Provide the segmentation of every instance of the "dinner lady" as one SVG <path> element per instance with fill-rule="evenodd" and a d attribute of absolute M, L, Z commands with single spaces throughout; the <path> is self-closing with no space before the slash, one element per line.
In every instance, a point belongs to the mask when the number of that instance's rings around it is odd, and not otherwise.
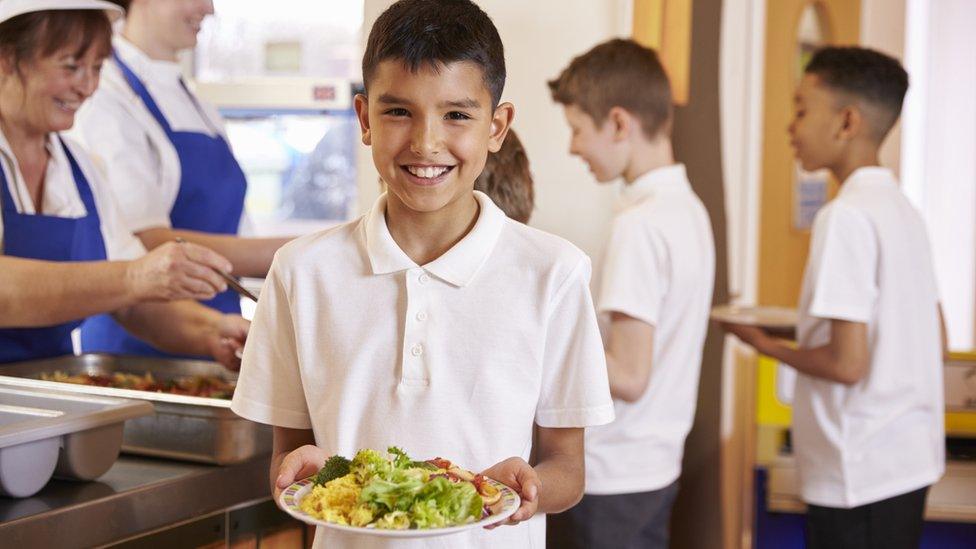
<path fill-rule="evenodd" d="M 150 249 L 179 238 L 212 248 L 232 261 L 237 276 L 265 276 L 275 251 L 286 239 L 239 238 L 246 187 L 246 179 L 224 136 L 223 123 L 217 111 L 197 97 L 183 82 L 177 53 L 195 46 L 203 19 L 213 13 L 212 0 L 116 0 L 128 8 L 121 34 L 114 38 L 114 52 L 105 69 L 103 84 L 87 106 L 79 112 L 77 136 L 106 168 L 106 175 L 122 206 L 124 225 Z M 100 317 L 86 322 L 82 329 L 82 346 L 86 350 L 148 355 L 158 355 L 156 350 L 131 337 L 109 317 Z M 239 296 L 226 291 L 204 304 L 226 313 L 240 313 Z"/>
<path fill-rule="evenodd" d="M 121 224 L 115 204 L 84 151 L 59 134 L 73 126 L 75 112 L 98 86 L 100 67 L 110 51 L 111 26 L 107 12 L 120 12 L 113 4 L 98 0 L 0 0 L 0 243 L 0 364 L 72 353 L 70 332 L 90 315 L 111 311 L 128 329 L 163 348 L 213 356 L 230 367 L 237 364 L 234 354 L 246 335 L 247 322 L 238 316 L 219 314 L 188 299 L 205 299 L 227 289 L 216 270 L 231 270 L 230 261 L 202 246 L 169 244 L 148 253 Z"/>

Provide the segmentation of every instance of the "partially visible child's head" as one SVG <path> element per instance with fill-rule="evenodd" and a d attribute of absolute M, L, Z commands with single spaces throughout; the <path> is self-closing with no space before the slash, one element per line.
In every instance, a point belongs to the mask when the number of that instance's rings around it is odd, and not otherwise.
<path fill-rule="evenodd" d="M 656 52 L 631 40 L 614 39 L 598 45 L 589 51 L 573 59 L 557 78 L 548 82 L 553 100 L 562 105 L 573 134 L 570 152 L 586 161 L 597 180 L 602 182 L 611 181 L 622 175 L 627 161 L 626 141 L 634 135 L 646 141 L 670 138 L 673 108 L 670 83 Z"/>
<path fill-rule="evenodd" d="M 438 211 L 471 193 L 476 178 L 482 171 L 489 151 L 498 151 L 504 140 L 515 109 L 508 103 L 499 104 L 505 81 L 504 49 L 496 28 L 487 14 L 469 0 L 399 0 L 381 15 L 371 29 L 363 59 L 363 76 L 366 93 L 356 97 L 356 108 L 362 131 L 363 142 L 372 148 L 373 159 L 380 176 L 388 184 L 389 200 L 401 202 L 408 209 L 420 212 Z"/>
<path fill-rule="evenodd" d="M 475 182 L 475 189 L 485 193 L 509 217 L 522 223 L 528 223 L 534 206 L 534 194 L 533 181 L 528 158 L 523 146 L 515 131 L 510 129 L 499 151 L 489 155 L 484 170 Z"/>
<path fill-rule="evenodd" d="M 807 66 L 794 99 L 795 113 L 789 131 L 798 158 L 806 169 L 816 169 L 833 166 L 848 152 L 855 141 L 869 147 L 878 148 L 898 119 L 908 87 L 908 76 L 898 60 L 876 51 L 859 47 L 826 47 L 817 51 Z"/>

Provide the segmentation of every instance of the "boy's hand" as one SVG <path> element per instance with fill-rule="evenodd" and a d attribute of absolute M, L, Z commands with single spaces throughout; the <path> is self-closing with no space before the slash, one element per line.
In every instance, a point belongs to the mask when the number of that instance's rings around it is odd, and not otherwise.
<path fill-rule="evenodd" d="M 291 484 L 314 474 L 320 470 L 329 456 L 326 451 L 313 445 L 304 445 L 288 453 L 283 459 L 279 467 L 274 489 L 274 499 L 277 504 L 280 493 Z"/>
<path fill-rule="evenodd" d="M 514 525 L 531 518 L 536 513 L 539 503 L 539 490 L 542 484 L 540 479 L 535 470 L 526 462 L 522 459 L 517 457 L 511 457 L 485 470 L 480 474 L 498 481 L 516 490 L 522 499 L 519 509 L 504 522 L 485 527 L 489 530 L 502 525 Z"/>
<path fill-rule="evenodd" d="M 723 330 L 736 336 L 743 342 L 762 352 L 763 345 L 771 338 L 767 332 L 760 328 L 753 326 L 723 322 L 719 322 L 720 325 Z"/>

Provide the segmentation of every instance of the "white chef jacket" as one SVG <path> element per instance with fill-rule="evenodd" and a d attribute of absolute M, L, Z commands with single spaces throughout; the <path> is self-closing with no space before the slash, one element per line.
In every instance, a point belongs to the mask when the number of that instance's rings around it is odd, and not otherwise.
<path fill-rule="evenodd" d="M 128 260 L 138 258 L 145 254 L 145 248 L 124 226 L 112 190 L 108 188 L 83 148 L 66 138 L 65 142 L 88 181 L 99 216 L 107 257 L 111 260 Z M 42 209 L 43 215 L 70 218 L 79 218 L 87 215 L 87 210 L 80 197 L 68 159 L 57 135 L 52 133 L 48 137 L 47 147 L 50 157 L 46 170 Z M 34 214 L 36 210 L 12 150 L 4 134 L 0 130 L 0 165 L 19 213 Z M 0 211 L 0 250 L 3 250 L 3 238 L 2 211 Z"/>
<path fill-rule="evenodd" d="M 170 214 L 179 191 L 182 171 L 177 152 L 163 129 L 130 86 L 115 61 L 109 58 L 104 65 L 99 88 L 78 112 L 73 135 L 88 149 L 116 192 L 125 213 L 124 221 L 132 232 L 158 227 L 171 227 Z M 116 52 L 145 85 L 174 131 L 201 133 L 210 136 L 224 135 L 223 122 L 218 112 L 208 103 L 198 100 L 194 102 L 180 83 L 181 69 L 176 62 L 153 60 L 123 37 L 117 36 L 112 40 Z M 248 225 L 242 216 L 241 227 Z"/>

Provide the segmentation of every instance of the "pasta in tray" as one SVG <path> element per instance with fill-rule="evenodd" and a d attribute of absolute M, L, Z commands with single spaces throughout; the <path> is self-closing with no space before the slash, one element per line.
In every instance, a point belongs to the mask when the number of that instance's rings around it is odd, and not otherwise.
<path fill-rule="evenodd" d="M 56 371 L 49 373 L 41 373 L 40 380 L 86 385 L 167 393 L 208 398 L 230 399 L 233 395 L 235 384 L 215 376 L 208 376 L 198 375 L 181 377 L 168 381 L 156 380 L 151 373 L 147 371 L 143 376 L 124 372 L 115 372 L 108 374 L 69 374 L 62 371 Z"/>

